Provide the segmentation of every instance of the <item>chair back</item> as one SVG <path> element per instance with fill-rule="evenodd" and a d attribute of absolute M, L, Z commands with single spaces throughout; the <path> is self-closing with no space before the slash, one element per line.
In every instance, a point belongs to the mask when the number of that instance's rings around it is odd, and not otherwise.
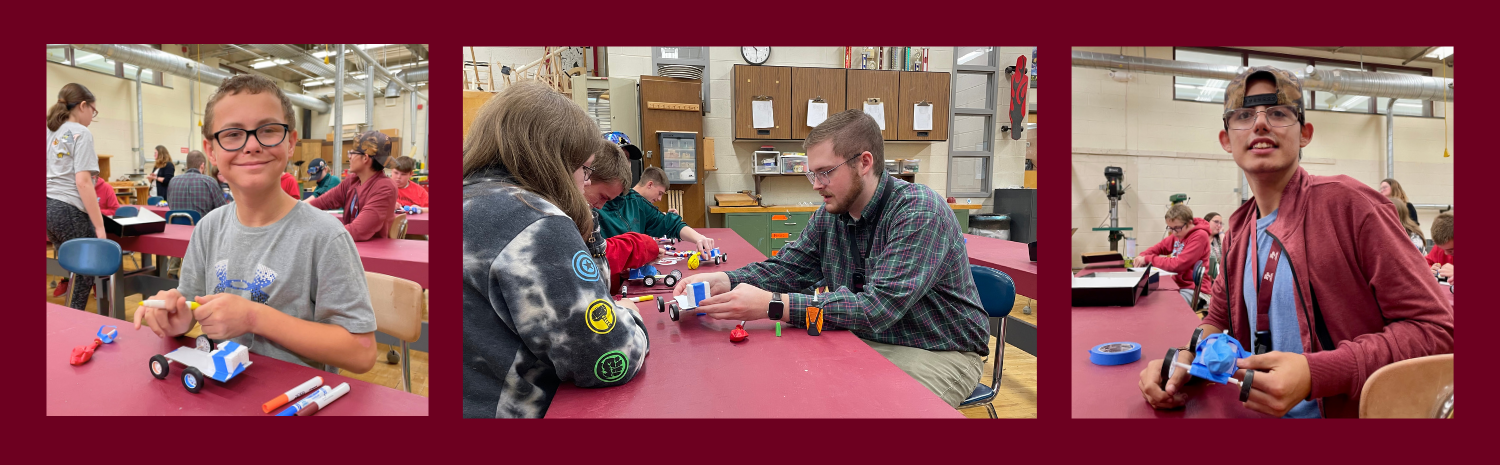
<path fill-rule="evenodd" d="M 120 245 L 112 240 L 93 238 L 79 238 L 64 242 L 57 250 L 57 258 L 60 266 L 71 273 L 87 276 L 110 276 L 114 274 L 120 269 L 122 251 Z"/>
<path fill-rule="evenodd" d="M 113 216 L 115 218 L 132 218 L 139 215 L 139 207 L 127 205 L 117 208 Z"/>
<path fill-rule="evenodd" d="M 388 237 L 394 239 L 404 239 L 406 235 L 407 218 L 407 214 L 397 214 L 391 221 L 388 231 Z"/>
<path fill-rule="evenodd" d="M 194 225 L 201 220 L 201 214 L 195 210 L 170 210 L 167 214 L 167 220 L 169 224 L 177 224 Z"/>
<path fill-rule="evenodd" d="M 991 318 L 1004 318 L 1012 311 L 1015 301 L 1016 294 L 1014 282 L 1007 274 L 991 268 L 977 265 L 971 265 L 971 272 L 981 299 L 981 305 Z"/>
<path fill-rule="evenodd" d="M 157 196 L 150 196 L 147 200 L 147 206 L 158 206 L 163 199 L 164 201 L 163 197 Z"/>
<path fill-rule="evenodd" d="M 423 303 L 423 289 L 413 281 L 377 273 L 365 272 L 371 302 L 377 322 L 377 330 L 407 342 L 413 342 L 420 339 Z"/>
<path fill-rule="evenodd" d="M 1452 407 L 1454 354 L 1445 354 L 1404 360 L 1387 365 L 1374 372 L 1366 381 L 1362 390 L 1359 409 L 1361 418 L 1447 418 L 1451 416 Z"/>

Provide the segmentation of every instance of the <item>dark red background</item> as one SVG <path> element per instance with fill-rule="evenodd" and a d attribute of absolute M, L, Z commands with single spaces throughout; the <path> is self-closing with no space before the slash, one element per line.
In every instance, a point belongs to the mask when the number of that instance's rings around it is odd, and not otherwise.
<path fill-rule="evenodd" d="M 229 447 L 235 457 L 265 455 L 261 460 L 323 460 L 352 456 L 390 460 L 423 459 L 508 462 L 521 460 L 666 461 L 738 458 L 766 462 L 844 459 L 884 462 L 977 460 L 977 464 L 1022 460 L 1272 461 L 1367 458 L 1389 461 L 1478 456 L 1495 404 L 1487 394 L 1497 379 L 1488 359 L 1464 365 L 1457 377 L 1475 390 L 1456 421 L 1193 422 L 1070 419 L 1069 357 L 1087 356 L 1068 352 L 1068 291 L 1070 184 L 1076 179 L 1091 184 L 1099 173 L 1072 174 L 1068 168 L 1071 121 L 1069 46 L 1117 45 L 1452 45 L 1466 50 L 1466 76 L 1482 87 L 1466 89 L 1466 102 L 1481 104 L 1465 138 L 1454 141 L 1453 154 L 1466 156 L 1455 177 L 1456 198 L 1478 202 L 1469 230 L 1492 231 L 1496 210 L 1491 192 L 1500 164 L 1486 147 L 1496 124 L 1495 66 L 1488 54 L 1494 27 L 1478 5 L 1367 2 L 1326 7 L 1280 2 L 1146 4 L 1139 2 L 1032 2 L 854 3 L 832 6 L 742 2 L 616 3 L 592 7 L 551 2 L 427 3 L 362 2 L 355 4 L 288 2 L 208 4 L 51 4 L 31 2 L 8 6 L 13 19 L 4 34 L 15 58 L 1 76 L 14 102 L 1 113 L 12 140 L 10 154 L 23 160 L 11 174 L 12 196 L 29 201 L 12 202 L 17 231 L 39 230 L 45 216 L 39 161 L 16 136 L 32 131 L 57 90 L 45 86 L 39 36 L 50 42 L 366 42 L 431 44 L 433 116 L 431 203 L 456 213 L 432 224 L 430 415 L 429 419 L 315 420 L 316 424 L 243 419 L 192 422 L 152 418 L 45 418 L 41 350 L 45 324 L 32 287 L 40 259 L 20 250 L 3 270 L 10 283 L 29 283 L 7 318 L 8 373 L 5 439 L 10 456 L 77 460 L 217 460 Z M 833 420 L 465 421 L 461 419 L 460 251 L 460 215 L 461 177 L 460 49 L 467 45 L 746 45 L 752 42 L 781 46 L 877 44 L 1035 45 L 1047 62 L 1044 88 L 1047 132 L 1040 146 L 1041 260 L 1040 301 L 1051 310 L 1038 342 L 1048 352 L 1039 365 L 1038 420 L 968 421 Z M 1488 331 L 1499 318 L 1485 304 L 1487 289 L 1467 293 L 1463 326 Z M 1466 248 L 1474 263 L 1492 263 L 1495 253 L 1487 240 L 1480 249 Z M 1473 356 L 1488 357 L 1488 340 L 1458 340 Z M 132 108 L 110 109 L 111 117 L 133 119 Z M 216 431 L 206 443 L 193 438 L 211 424 Z M 1491 280 L 1495 273 L 1483 268 L 1472 279 Z"/>

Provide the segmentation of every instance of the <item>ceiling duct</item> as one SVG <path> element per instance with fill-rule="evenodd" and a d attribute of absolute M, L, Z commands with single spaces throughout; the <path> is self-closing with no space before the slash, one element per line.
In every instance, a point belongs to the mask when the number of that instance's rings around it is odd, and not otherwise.
<path fill-rule="evenodd" d="M 428 66 L 424 65 L 399 70 L 394 73 L 395 79 L 389 80 L 384 93 L 384 97 L 391 98 L 398 97 L 401 86 L 396 82 L 399 80 L 408 84 L 413 84 L 417 82 L 424 82 L 428 81 Z"/>
<path fill-rule="evenodd" d="M 1310 67 L 1302 70 L 1289 70 L 1302 76 L 1304 88 L 1309 90 L 1330 92 L 1342 95 L 1357 95 L 1398 99 L 1413 99 L 1437 101 L 1453 101 L 1453 79 L 1413 75 L 1344 70 L 1340 69 L 1326 70 Z M 1215 65 L 1171 60 L 1080 51 L 1074 50 L 1072 54 L 1072 67 L 1125 70 L 1136 73 L 1232 80 L 1244 71 L 1245 67 L 1230 65 Z"/>
<path fill-rule="evenodd" d="M 150 69 L 194 80 L 217 87 L 224 80 L 230 78 L 231 74 L 189 59 L 141 45 L 131 44 L 71 44 L 74 48 L 98 54 L 108 58 L 139 67 Z M 331 107 L 327 103 L 310 96 L 288 92 L 286 95 L 293 105 L 322 113 L 329 112 Z"/>

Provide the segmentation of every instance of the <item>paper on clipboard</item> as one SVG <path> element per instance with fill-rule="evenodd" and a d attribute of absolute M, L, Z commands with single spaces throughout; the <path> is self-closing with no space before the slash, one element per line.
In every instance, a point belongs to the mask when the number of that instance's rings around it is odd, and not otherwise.
<path fill-rule="evenodd" d="M 929 104 L 925 105 L 921 104 L 915 104 L 914 109 L 914 130 L 919 131 L 931 131 L 933 126 L 932 117 L 933 106 Z"/>
<path fill-rule="evenodd" d="M 827 102 L 818 102 L 814 100 L 809 100 L 808 104 L 807 119 L 807 127 L 816 127 L 827 119 Z"/>
<path fill-rule="evenodd" d="M 880 128 L 883 132 L 885 129 L 885 120 L 883 102 L 873 103 L 866 102 L 864 105 L 863 110 L 865 114 L 869 115 L 876 120 Z"/>
<path fill-rule="evenodd" d="M 752 109 L 753 129 L 774 128 L 774 120 L 773 109 L 771 100 L 756 100 L 752 102 Z"/>

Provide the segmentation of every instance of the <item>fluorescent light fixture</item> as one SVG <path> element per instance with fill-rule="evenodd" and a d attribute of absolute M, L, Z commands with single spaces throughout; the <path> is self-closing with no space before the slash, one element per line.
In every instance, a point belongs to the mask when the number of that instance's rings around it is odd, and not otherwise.
<path fill-rule="evenodd" d="M 365 50 L 376 48 L 385 47 L 391 44 L 361 44 L 357 45 L 360 49 Z"/>
<path fill-rule="evenodd" d="M 979 48 L 966 54 L 959 58 L 958 64 L 965 64 L 983 55 L 992 51 L 994 47 L 985 47 L 983 48 Z"/>
<path fill-rule="evenodd" d="M 250 65 L 255 69 L 262 69 L 270 67 L 276 66 L 276 63 L 270 60 L 263 60 L 261 61 L 254 62 Z"/>
<path fill-rule="evenodd" d="M 283 65 L 291 62 L 289 60 L 283 59 L 278 58 L 278 59 L 273 60 L 273 62 L 279 65 Z"/>
<path fill-rule="evenodd" d="M 1436 58 L 1440 60 L 1445 58 L 1453 54 L 1453 47 L 1438 47 L 1437 49 L 1430 53 L 1425 56 L 1431 58 Z"/>

